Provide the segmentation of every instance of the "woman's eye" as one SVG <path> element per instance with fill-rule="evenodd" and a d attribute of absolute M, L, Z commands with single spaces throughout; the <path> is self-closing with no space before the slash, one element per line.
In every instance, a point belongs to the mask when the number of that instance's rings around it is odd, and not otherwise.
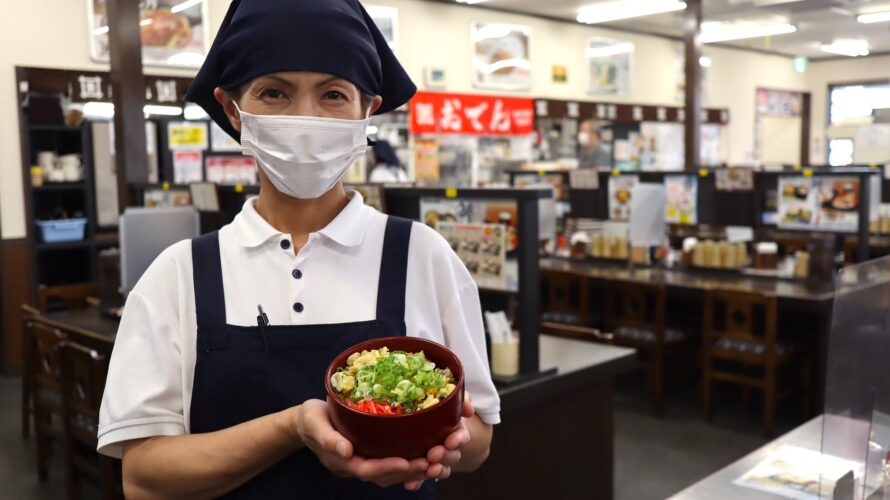
<path fill-rule="evenodd" d="M 324 97 L 327 99 L 340 100 L 345 100 L 346 96 L 342 93 L 338 91 L 329 91 L 327 92 L 326 92 Z"/>
<path fill-rule="evenodd" d="M 271 98 L 272 99 L 276 99 L 283 98 L 284 94 L 280 91 L 276 89 L 266 89 L 262 94 L 263 97 Z"/>

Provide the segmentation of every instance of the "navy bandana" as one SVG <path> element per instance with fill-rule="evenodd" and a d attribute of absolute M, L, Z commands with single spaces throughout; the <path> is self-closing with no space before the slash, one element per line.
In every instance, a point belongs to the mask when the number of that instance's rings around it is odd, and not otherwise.
<path fill-rule="evenodd" d="M 216 87 L 231 91 L 260 76 L 278 72 L 301 71 L 327 73 L 349 81 L 365 94 L 382 97 L 382 105 L 376 114 L 386 113 L 400 107 L 414 95 L 416 87 L 388 46 L 384 38 L 363 7 L 355 0 L 233 0 L 205 61 L 189 89 L 185 99 L 201 106 L 215 122 L 234 138 L 240 141 L 240 134 L 233 129 L 222 107 L 212 95 Z"/>

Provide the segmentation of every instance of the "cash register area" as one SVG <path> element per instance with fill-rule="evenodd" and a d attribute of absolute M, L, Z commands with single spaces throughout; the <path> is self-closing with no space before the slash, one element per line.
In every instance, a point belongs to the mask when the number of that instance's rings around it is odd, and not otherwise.
<path fill-rule="evenodd" d="M 479 286 L 491 375 L 500 394 L 502 423 L 495 427 L 490 459 L 477 471 L 438 482 L 437 498 L 594 499 L 890 499 L 890 30 L 890 1 L 877 0 L 367 0 L 366 8 L 419 89 L 407 106 L 371 119 L 367 136 L 378 143 L 348 169 L 342 182 L 379 211 L 429 225 L 446 239 Z M 197 106 L 183 99 L 229 6 L 229 0 L 158 0 L 140 3 L 125 17 L 121 0 L 28 0 L 0 18 L 0 447 L 0 499 L 122 498 L 120 462 L 95 453 L 97 413 L 125 297 L 159 253 L 173 243 L 215 230 L 231 222 L 247 198 L 259 194 L 256 162 Z M 127 40 L 128 57 L 117 57 L 111 45 Z"/>

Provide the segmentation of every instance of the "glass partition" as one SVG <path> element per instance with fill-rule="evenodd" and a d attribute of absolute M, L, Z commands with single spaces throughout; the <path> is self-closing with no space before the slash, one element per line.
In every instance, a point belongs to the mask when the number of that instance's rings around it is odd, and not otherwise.
<path fill-rule="evenodd" d="M 880 487 L 882 480 L 881 470 L 890 446 L 890 366 L 890 269 L 890 257 L 886 257 L 846 268 L 838 274 L 830 336 L 828 340 L 828 357 L 822 445 L 823 454 L 853 461 L 860 466 L 853 471 L 856 477 L 854 498 L 868 498 Z M 837 476 L 836 471 L 829 476 L 827 471 L 822 476 L 823 491 L 830 491 Z"/>

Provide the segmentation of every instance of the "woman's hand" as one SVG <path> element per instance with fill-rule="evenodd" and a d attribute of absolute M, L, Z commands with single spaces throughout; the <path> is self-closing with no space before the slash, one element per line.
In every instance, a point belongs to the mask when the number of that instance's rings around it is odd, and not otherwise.
<path fill-rule="evenodd" d="M 452 468 L 460 463 L 462 456 L 462 450 L 470 441 L 471 436 L 466 424 L 466 420 L 472 418 L 475 414 L 469 393 L 465 391 L 462 418 L 456 430 L 447 437 L 442 445 L 438 445 L 429 451 L 426 458 L 430 465 L 426 470 L 426 479 L 445 479 L 451 476 Z M 419 489 L 424 481 L 414 480 L 405 483 L 405 488 L 412 491 Z"/>
<path fill-rule="evenodd" d="M 319 400 L 308 400 L 299 406 L 293 419 L 293 430 L 306 446 L 314 452 L 324 466 L 339 477 L 352 477 L 384 487 L 406 483 L 417 483 L 417 489 L 427 476 L 430 465 L 426 459 L 420 458 L 409 461 L 405 459 L 393 457 L 380 459 L 367 459 L 353 455 L 353 445 L 332 427 L 326 403 Z"/>

